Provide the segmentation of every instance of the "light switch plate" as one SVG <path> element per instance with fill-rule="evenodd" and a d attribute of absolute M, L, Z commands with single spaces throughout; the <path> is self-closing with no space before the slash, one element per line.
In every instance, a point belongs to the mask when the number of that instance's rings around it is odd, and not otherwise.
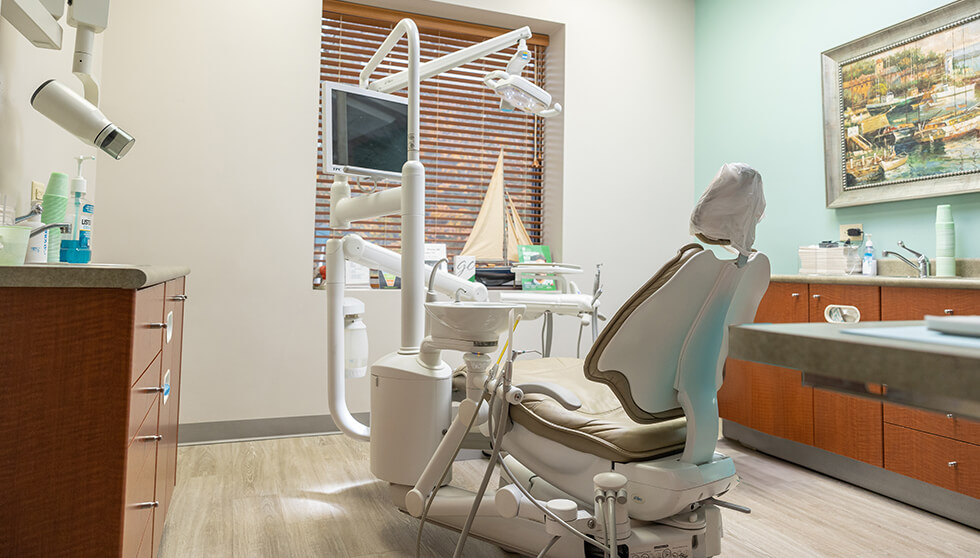
<path fill-rule="evenodd" d="M 31 192 L 31 201 L 36 200 L 38 201 L 42 200 L 47 186 L 43 183 L 35 181 L 32 181 Z"/>

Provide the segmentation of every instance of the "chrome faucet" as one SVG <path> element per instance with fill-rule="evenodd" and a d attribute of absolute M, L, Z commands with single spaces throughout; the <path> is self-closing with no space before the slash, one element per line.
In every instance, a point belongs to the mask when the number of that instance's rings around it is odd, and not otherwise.
<path fill-rule="evenodd" d="M 72 229 L 72 225 L 68 223 L 56 223 L 52 224 L 48 224 L 31 230 L 30 236 L 32 237 L 37 235 L 47 230 L 54 228 L 59 228 L 63 234 L 71 234 Z"/>
<path fill-rule="evenodd" d="M 883 251 L 882 255 L 888 257 L 886 256 L 892 255 L 897 257 L 912 268 L 917 270 L 919 278 L 927 278 L 930 274 L 930 262 L 928 258 L 921 253 L 915 251 L 905 246 L 904 241 L 899 241 L 898 246 L 906 250 L 917 257 L 916 264 L 900 254 L 890 251 Z"/>

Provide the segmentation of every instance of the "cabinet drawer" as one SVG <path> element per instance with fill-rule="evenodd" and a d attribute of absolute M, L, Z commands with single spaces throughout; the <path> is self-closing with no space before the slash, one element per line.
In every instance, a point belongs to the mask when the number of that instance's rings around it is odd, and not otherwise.
<path fill-rule="evenodd" d="M 939 413 L 910 408 L 894 404 L 886 403 L 883 410 L 884 422 L 969 443 L 980 445 L 980 423 L 950 414 Z"/>
<path fill-rule="evenodd" d="M 141 542 L 145 537 L 144 533 L 152 519 L 154 509 L 158 504 L 155 497 L 156 459 L 158 442 L 156 441 L 157 429 L 157 413 L 151 410 L 137 432 L 137 436 L 130 444 L 127 455 L 126 478 L 126 493 L 123 529 L 123 556 L 128 557 L 136 555 Z M 154 404 L 160 396 L 154 394 Z"/>
<path fill-rule="evenodd" d="M 160 284 L 136 292 L 135 312 L 133 342 L 133 357 L 131 383 L 135 383 L 161 349 L 164 333 L 164 308 L 165 284 Z"/>
<path fill-rule="evenodd" d="M 885 468 L 892 471 L 975 498 L 980 498 L 980 446 L 959 441 L 886 423 L 883 430 Z"/>
<path fill-rule="evenodd" d="M 906 287 L 881 287 L 882 320 L 922 320 L 927 315 L 969 315 L 980 314 L 980 291 L 963 289 L 914 288 Z"/>
<path fill-rule="evenodd" d="M 131 389 L 128 438 L 131 442 L 136 435 L 153 404 L 157 401 L 157 397 L 161 390 L 161 366 L 162 356 L 158 354 L 157 356 Z"/>

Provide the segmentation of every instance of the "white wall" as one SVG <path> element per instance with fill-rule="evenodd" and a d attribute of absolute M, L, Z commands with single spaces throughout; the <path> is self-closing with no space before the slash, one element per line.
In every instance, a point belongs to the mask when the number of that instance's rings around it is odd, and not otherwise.
<path fill-rule="evenodd" d="M 138 141 L 123 161 L 102 165 L 96 255 L 99 260 L 187 264 L 193 269 L 188 284 L 181 419 L 184 423 L 326 414 L 323 296 L 309 288 L 312 244 L 320 0 L 300 0 L 284 3 L 180 0 L 165 3 L 115 2 L 112 24 L 105 34 L 105 100 L 118 107 L 115 116 Z M 496 15 L 481 11 L 477 0 L 451 2 L 383 2 L 385 6 L 505 26 L 529 22 L 535 30 L 552 33 L 552 46 L 565 51 L 550 68 L 564 89 L 556 94 L 566 109 L 562 122 L 564 164 L 554 176 L 563 177 L 560 213 L 546 218 L 565 226 L 549 232 L 549 242 L 562 248 L 564 259 L 590 269 L 579 283 L 588 289 L 595 262 L 605 263 L 605 308 L 614 309 L 687 239 L 686 222 L 693 200 L 693 1 L 619 0 L 597 4 L 581 1 L 496 2 Z M 397 348 L 398 301 L 396 292 L 367 292 L 364 296 L 374 358 Z M 348 382 L 348 399 L 354 412 L 367 410 L 367 380 Z M 558 318 L 562 353 L 574 352 L 575 322 Z M 521 327 L 523 345 L 537 349 L 539 321 Z M 616 86 L 637 97 L 629 102 L 607 97 Z"/>
<path fill-rule="evenodd" d="M 7 195 L 9 205 L 15 205 L 19 215 L 29 210 L 31 180 L 46 183 L 51 172 L 56 171 L 74 176 L 76 167 L 72 157 L 96 155 L 96 148 L 83 143 L 34 110 L 30 105 L 30 98 L 40 84 L 52 78 L 81 93 L 83 88 L 71 71 L 75 30 L 63 24 L 64 30 L 62 51 L 36 48 L 8 22 L 0 17 L 0 193 Z M 91 195 L 96 191 L 96 165 L 89 161 L 85 167 L 85 174 L 89 181 Z M 93 68 L 97 77 L 100 72 L 101 38 L 97 37 Z"/>

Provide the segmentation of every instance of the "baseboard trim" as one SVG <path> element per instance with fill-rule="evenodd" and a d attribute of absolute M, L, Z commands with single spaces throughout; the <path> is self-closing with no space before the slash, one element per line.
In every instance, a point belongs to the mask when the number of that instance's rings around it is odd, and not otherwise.
<path fill-rule="evenodd" d="M 178 445 L 184 446 L 292 437 L 333 434 L 341 432 L 329 414 L 305 416 L 208 422 L 179 424 Z M 369 424 L 371 413 L 354 413 L 353 416 L 362 423 Z"/>
<path fill-rule="evenodd" d="M 980 530 L 980 500 L 908 477 L 897 473 L 811 446 L 773 436 L 727 420 L 723 420 L 723 434 L 725 438 L 733 440 L 758 451 L 802 466 L 971 527 Z"/>

